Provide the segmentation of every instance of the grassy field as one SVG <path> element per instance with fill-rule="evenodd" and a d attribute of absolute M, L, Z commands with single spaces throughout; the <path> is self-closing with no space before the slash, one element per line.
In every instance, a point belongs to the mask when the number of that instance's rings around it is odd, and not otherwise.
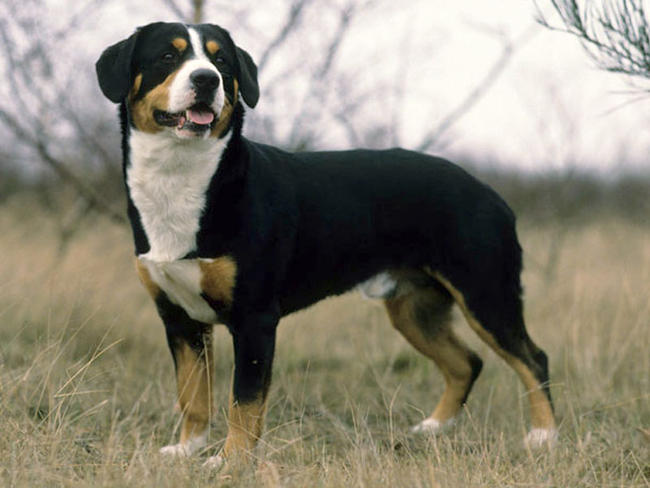
<path fill-rule="evenodd" d="M 134 273 L 129 231 L 103 222 L 82 228 L 63 255 L 58 248 L 55 223 L 18 196 L 0 208 L 0 486 L 50 487 L 155 486 L 435 487 L 502 486 L 612 487 L 650 486 L 650 228 L 609 218 L 595 219 L 578 227 L 522 221 L 519 228 L 525 253 L 526 315 L 530 334 L 548 352 L 561 440 L 552 452 L 531 452 L 522 447 L 527 425 L 526 397 L 514 373 L 471 333 L 459 316 L 456 327 L 486 362 L 460 423 L 443 438 L 410 437 L 408 428 L 429 414 L 442 390 L 442 379 L 433 365 L 415 352 L 390 326 L 381 305 L 350 294 L 324 302 L 285 319 L 281 325 L 265 435 L 259 449 L 257 466 L 228 480 L 201 467 L 202 458 L 218 449 L 226 434 L 225 412 L 232 360 L 229 336 L 223 327 L 215 328 L 217 412 L 212 423 L 210 452 L 188 460 L 160 459 L 157 450 L 178 437 L 173 367 L 161 323 Z"/>

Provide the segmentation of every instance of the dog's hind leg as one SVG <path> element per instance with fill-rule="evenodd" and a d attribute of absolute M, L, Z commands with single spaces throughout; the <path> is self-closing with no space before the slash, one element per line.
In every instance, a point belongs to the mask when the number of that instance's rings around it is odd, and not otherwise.
<path fill-rule="evenodd" d="M 412 429 L 413 432 L 439 432 L 451 424 L 465 402 L 473 384 L 482 369 L 482 360 L 462 342 L 454 333 L 452 329 L 450 310 L 453 300 L 449 293 L 437 283 L 433 282 L 426 276 L 412 274 L 410 278 L 416 277 L 416 279 L 402 278 L 398 279 L 398 286 L 395 295 L 384 300 L 392 325 L 420 352 L 434 361 L 443 374 L 446 386 L 443 394 L 432 414 Z"/>
<path fill-rule="evenodd" d="M 523 316 L 523 307 L 519 293 L 519 286 L 509 286 L 501 283 L 502 286 L 492 286 L 487 289 L 477 290 L 475 283 L 485 283 L 478 278 L 462 286 L 458 286 L 439 273 L 432 273 L 441 282 L 457 302 L 471 327 L 484 341 L 516 371 L 527 391 L 530 405 L 531 429 L 526 438 L 526 443 L 532 447 L 540 447 L 547 444 L 551 444 L 557 439 L 557 431 L 554 417 L 549 385 L 548 363 L 546 354 L 533 342 L 526 331 Z"/>

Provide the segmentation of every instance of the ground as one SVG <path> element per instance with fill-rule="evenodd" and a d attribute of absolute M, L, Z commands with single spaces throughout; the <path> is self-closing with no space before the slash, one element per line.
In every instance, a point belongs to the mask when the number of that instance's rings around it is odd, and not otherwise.
<path fill-rule="evenodd" d="M 390 326 L 381 304 L 352 293 L 327 300 L 281 322 L 265 435 L 256 453 L 257 465 L 228 479 L 201 466 L 203 458 L 217 450 L 226 436 L 225 414 L 232 360 L 230 339 L 224 327 L 215 329 L 215 394 L 217 409 L 212 423 L 211 450 L 193 459 L 173 461 L 159 457 L 158 448 L 177 439 L 179 425 L 174 406 L 175 387 L 172 361 L 154 307 L 137 281 L 128 229 L 99 220 L 80 229 L 64 251 L 58 245 L 56 220 L 19 196 L 0 206 L 0 432 L 0 484 L 7 486 L 156 486 L 425 487 L 495 486 L 650 486 L 650 227 L 611 217 L 593 218 L 578 225 L 521 220 L 519 229 L 525 253 L 526 318 L 531 336 L 548 353 L 560 438 L 554 451 L 531 452 L 522 445 L 528 424 L 525 394 L 514 373 L 469 330 L 458 313 L 455 327 L 483 357 L 485 366 L 458 424 L 441 438 L 413 437 L 408 428 L 429 414 L 442 390 L 442 378 L 431 363 L 411 348 Z"/>

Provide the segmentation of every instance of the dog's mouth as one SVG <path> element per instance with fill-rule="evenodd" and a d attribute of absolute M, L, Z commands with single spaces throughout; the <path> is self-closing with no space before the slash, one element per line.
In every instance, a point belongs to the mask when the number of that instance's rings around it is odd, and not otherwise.
<path fill-rule="evenodd" d="M 175 127 L 178 131 L 189 132 L 200 134 L 212 129 L 217 118 L 215 113 L 209 105 L 205 103 L 198 103 L 181 112 L 172 113 L 161 110 L 154 110 L 154 119 L 159 125 L 169 127 Z"/>

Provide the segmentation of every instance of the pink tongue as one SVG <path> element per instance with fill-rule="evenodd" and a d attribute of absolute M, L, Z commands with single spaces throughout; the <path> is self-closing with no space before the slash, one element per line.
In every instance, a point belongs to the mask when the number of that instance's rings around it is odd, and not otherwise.
<path fill-rule="evenodd" d="M 192 122 L 196 124 L 203 125 L 211 124 L 214 119 L 214 114 L 209 111 L 198 111 L 189 109 L 191 110 L 187 110 L 187 118 Z"/>

